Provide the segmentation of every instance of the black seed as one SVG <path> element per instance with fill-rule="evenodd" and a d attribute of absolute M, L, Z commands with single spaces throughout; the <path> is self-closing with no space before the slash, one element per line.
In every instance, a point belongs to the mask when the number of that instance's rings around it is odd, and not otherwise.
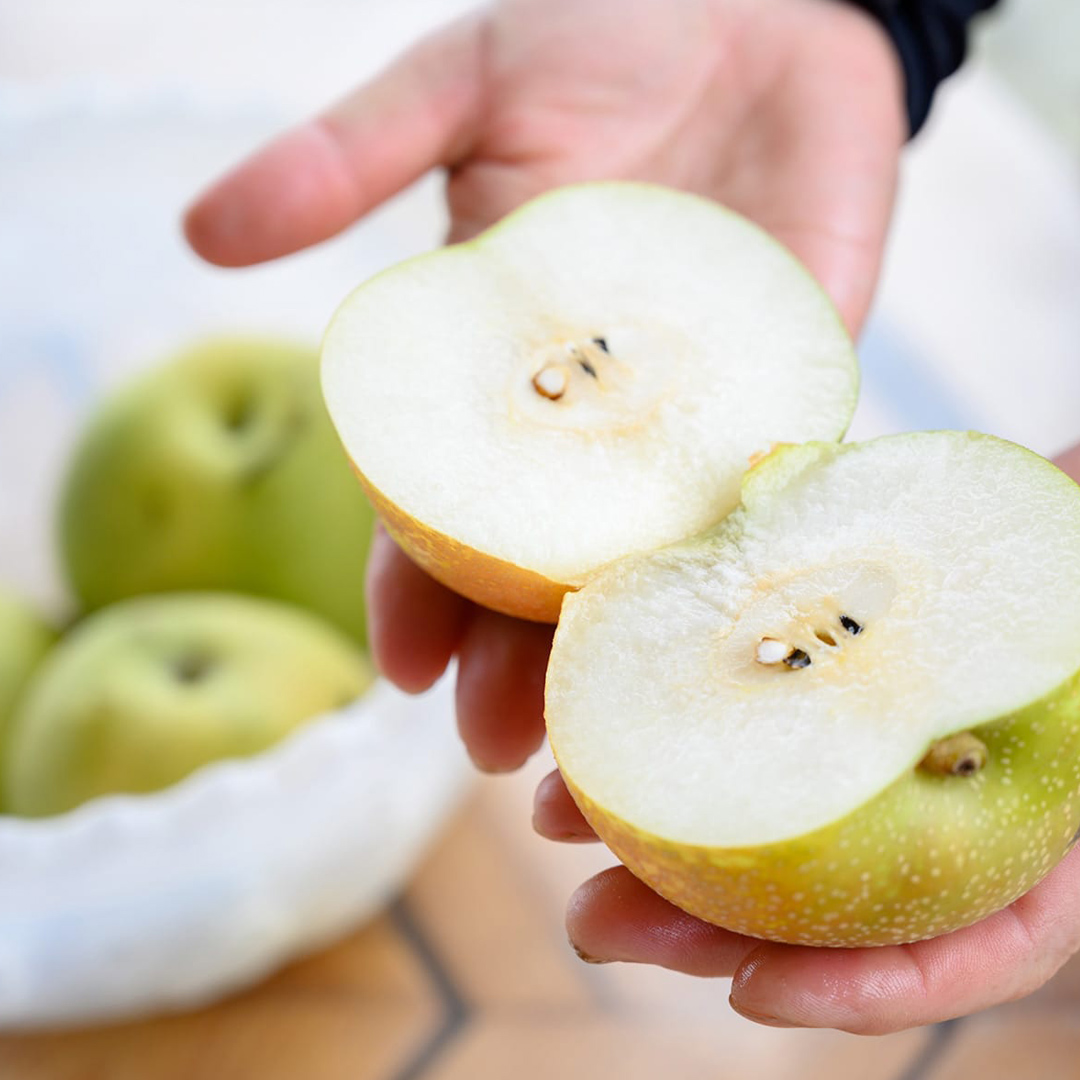
<path fill-rule="evenodd" d="M 975 755 L 968 755 L 959 759 L 954 766 L 952 771 L 954 775 L 963 776 L 970 776 L 977 772 L 981 767 L 981 763 Z"/>
<path fill-rule="evenodd" d="M 808 654 L 802 649 L 796 648 L 782 661 L 790 668 L 795 670 L 805 668 L 811 665 L 811 660 Z"/>
<path fill-rule="evenodd" d="M 584 371 L 594 379 L 598 379 L 598 373 L 592 364 L 587 359 L 579 359 L 579 365 Z"/>
<path fill-rule="evenodd" d="M 606 339 L 603 337 L 594 337 L 592 340 L 593 344 L 597 345 L 603 352 L 608 353 L 610 352 Z"/>
<path fill-rule="evenodd" d="M 840 617 L 840 623 L 844 630 L 856 636 L 864 630 L 863 626 L 849 616 L 842 614 Z"/>

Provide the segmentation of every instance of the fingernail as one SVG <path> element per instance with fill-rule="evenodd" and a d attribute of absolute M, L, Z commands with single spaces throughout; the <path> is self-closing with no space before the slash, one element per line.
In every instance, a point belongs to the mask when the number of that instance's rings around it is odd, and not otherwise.
<path fill-rule="evenodd" d="M 481 772 L 492 775 L 498 775 L 507 774 L 515 771 L 521 765 L 517 764 L 498 764 L 483 760 L 470 751 L 469 756 L 475 768 Z"/>
<path fill-rule="evenodd" d="M 743 1017 L 753 1022 L 763 1025 L 778 1028 L 793 1028 L 802 1026 L 794 1022 L 777 1016 L 753 1011 L 737 1004 L 732 996 L 729 996 L 729 1004 L 733 1010 Z"/>
<path fill-rule="evenodd" d="M 549 831 L 541 827 L 539 821 L 534 817 L 532 823 L 533 830 L 541 837 L 555 842 L 570 843 L 587 843 L 596 841 L 597 837 L 594 832 L 578 832 L 571 830 L 567 830 L 555 832 Z"/>
<path fill-rule="evenodd" d="M 611 962 L 611 960 L 594 957 L 585 952 L 574 942 L 570 941 L 571 947 L 578 958 L 585 963 L 597 965 Z"/>

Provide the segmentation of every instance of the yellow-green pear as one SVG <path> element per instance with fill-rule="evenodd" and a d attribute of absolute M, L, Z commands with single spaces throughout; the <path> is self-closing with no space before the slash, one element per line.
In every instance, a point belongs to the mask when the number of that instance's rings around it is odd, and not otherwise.
<path fill-rule="evenodd" d="M 153 792 L 176 782 L 201 766 L 219 759 L 251 755 L 263 751 L 310 718 L 345 705 L 364 692 L 375 677 L 368 659 L 352 640 L 327 622 L 294 606 L 239 594 L 192 593 L 141 597 L 104 608 L 78 625 L 49 655 L 26 690 L 13 719 L 4 773 L 7 809 L 19 815 L 40 816 L 61 813 L 101 794 Z"/>
<path fill-rule="evenodd" d="M 0 587 L 0 771 L 6 754 L 10 721 L 16 705 L 32 674 L 54 643 L 56 635 L 51 626 L 26 603 L 7 590 Z"/>
<path fill-rule="evenodd" d="M 364 573 L 374 516 L 343 451 L 322 402 L 316 349 L 271 339 L 222 336 L 193 346 L 121 391 L 103 406 L 76 448 L 60 501 L 60 544 L 68 577 L 79 602 L 89 610 L 138 594 L 192 589 L 235 590 L 299 604 L 330 619 L 362 644 L 366 642 Z"/>
<path fill-rule="evenodd" d="M 807 945 L 857 946 L 907 942 L 952 931 L 1008 905 L 1042 878 L 1071 847 L 1080 821 L 1080 488 L 1049 463 L 1012 443 L 967 433 L 944 432 L 896 436 L 848 446 L 813 444 L 779 449 L 746 475 L 740 508 L 714 530 L 647 555 L 614 563 L 565 601 L 546 677 L 546 718 L 551 744 L 567 785 L 594 829 L 635 874 L 685 911 L 744 934 Z"/>

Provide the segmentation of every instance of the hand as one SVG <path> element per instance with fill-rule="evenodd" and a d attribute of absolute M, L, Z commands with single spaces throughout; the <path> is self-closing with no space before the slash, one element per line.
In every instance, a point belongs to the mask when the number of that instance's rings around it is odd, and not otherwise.
<path fill-rule="evenodd" d="M 860 328 L 872 295 L 892 206 L 899 153 L 906 134 L 902 77 L 892 44 L 871 17 L 842 0 L 506 0 L 423 41 L 373 82 L 320 117 L 279 138 L 205 194 L 187 214 L 186 233 L 197 252 L 220 265 L 241 266 L 276 257 L 328 238 L 433 167 L 446 168 L 452 240 L 466 239 L 536 193 L 568 181 L 617 177 L 656 181 L 715 198 L 753 218 L 788 246 L 828 290 L 853 334 Z M 405 689 L 420 690 L 437 680 L 452 655 L 458 655 L 457 707 L 460 731 L 476 763 L 489 771 L 516 768 L 543 742 L 543 683 L 552 630 L 477 608 L 429 579 L 380 534 L 373 549 L 368 579 L 372 647 L 382 671 Z M 715 967 L 717 934 L 694 923 L 617 871 L 587 886 L 571 910 L 571 926 L 588 952 L 617 947 L 613 955 L 681 966 L 660 950 L 663 929 L 681 918 L 684 964 L 719 975 L 741 946 L 724 945 L 725 963 Z M 584 826 L 555 776 L 538 793 L 536 824 L 545 835 L 578 839 Z M 602 936 L 589 935 L 590 917 L 619 895 L 626 898 Z"/>
<path fill-rule="evenodd" d="M 316 119 L 281 137 L 210 190 L 190 209 L 185 226 L 192 246 L 209 261 L 236 267 L 280 256 L 333 235 L 434 166 L 447 168 L 452 239 L 465 239 L 540 191 L 568 181 L 615 177 L 654 180 L 716 198 L 752 217 L 790 247 L 829 290 L 853 333 L 865 317 L 876 277 L 893 199 L 898 157 L 906 133 L 901 76 L 892 45 L 871 17 L 840 0 L 508 0 L 426 39 L 376 80 Z M 383 673 L 409 691 L 433 684 L 455 651 L 459 659 L 457 702 L 461 732 L 477 765 L 494 771 L 517 767 L 543 742 L 542 688 L 551 631 L 475 608 L 426 577 L 382 535 L 375 542 L 369 577 L 372 646 Z"/>

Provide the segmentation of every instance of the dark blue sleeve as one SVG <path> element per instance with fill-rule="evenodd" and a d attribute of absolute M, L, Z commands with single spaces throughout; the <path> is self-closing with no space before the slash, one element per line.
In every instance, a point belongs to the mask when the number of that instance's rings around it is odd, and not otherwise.
<path fill-rule="evenodd" d="M 907 109 L 912 136 L 920 129 L 928 115 L 935 90 L 941 82 L 959 68 L 965 56 L 967 40 L 967 24 L 975 15 L 994 6 L 998 0 L 852 0 L 859 6 L 876 15 L 882 22 L 897 48 L 906 79 Z"/>

